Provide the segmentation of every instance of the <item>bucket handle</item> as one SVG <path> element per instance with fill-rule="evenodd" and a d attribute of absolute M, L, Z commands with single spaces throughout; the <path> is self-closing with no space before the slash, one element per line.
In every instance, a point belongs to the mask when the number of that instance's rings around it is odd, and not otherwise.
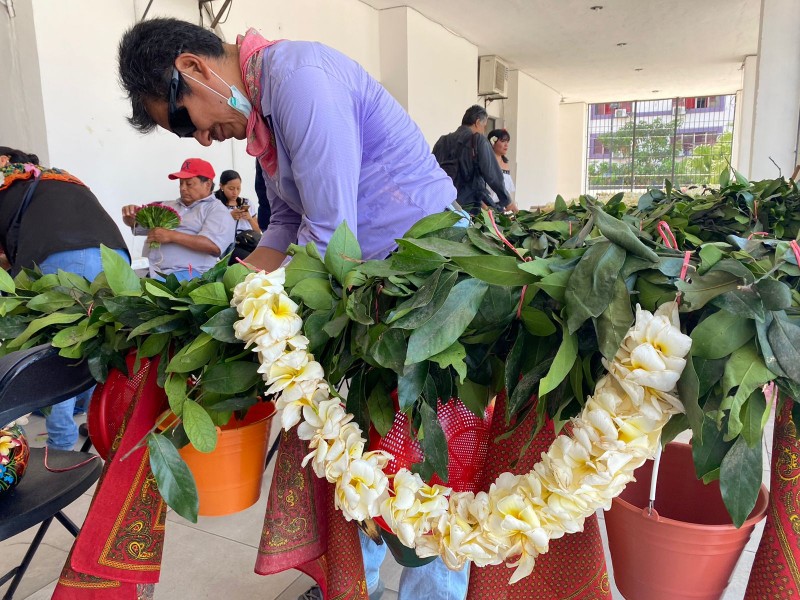
<path fill-rule="evenodd" d="M 647 516 L 658 518 L 658 514 L 655 510 L 654 505 L 655 505 L 657 484 L 661 457 L 662 455 L 662 446 L 660 437 L 659 436 L 651 477 L 648 508 L 646 510 Z"/>

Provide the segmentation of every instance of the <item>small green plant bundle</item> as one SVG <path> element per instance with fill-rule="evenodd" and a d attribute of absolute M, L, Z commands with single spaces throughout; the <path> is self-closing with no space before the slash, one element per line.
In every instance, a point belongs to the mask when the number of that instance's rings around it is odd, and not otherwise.
<path fill-rule="evenodd" d="M 136 224 L 147 229 L 157 228 L 174 229 L 180 225 L 181 219 L 180 215 L 173 208 L 157 203 L 153 203 L 141 207 L 136 210 L 135 217 Z M 160 247 L 160 242 L 152 241 L 148 244 L 152 248 Z"/>

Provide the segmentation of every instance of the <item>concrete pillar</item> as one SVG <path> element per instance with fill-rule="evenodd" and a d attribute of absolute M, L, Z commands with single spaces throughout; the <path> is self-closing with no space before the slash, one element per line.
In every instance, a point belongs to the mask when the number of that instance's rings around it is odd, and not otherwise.
<path fill-rule="evenodd" d="M 773 178 L 778 175 L 778 166 L 785 177 L 789 177 L 798 161 L 798 126 L 800 122 L 800 36 L 797 32 L 800 27 L 800 2 L 796 0 L 762 0 L 762 4 L 757 67 L 755 77 L 755 94 L 748 176 L 753 179 Z"/>
<path fill-rule="evenodd" d="M 588 105 L 584 103 L 564 103 L 559 105 L 558 150 L 558 175 L 557 192 L 568 201 L 576 198 L 585 192 L 586 182 L 586 166 L 588 115 Z"/>
<path fill-rule="evenodd" d="M 559 110 L 560 94 L 523 72 L 514 69 L 509 75 L 508 98 L 505 102 L 505 124 L 511 135 L 509 153 L 512 164 L 512 174 L 517 189 L 515 199 L 520 209 L 552 203 L 558 193 L 559 153 Z"/>

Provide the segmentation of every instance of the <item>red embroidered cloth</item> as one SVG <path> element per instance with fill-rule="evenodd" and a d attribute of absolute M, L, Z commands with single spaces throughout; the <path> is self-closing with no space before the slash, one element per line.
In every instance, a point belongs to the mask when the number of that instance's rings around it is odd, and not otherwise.
<path fill-rule="evenodd" d="M 164 536 L 166 507 L 158 491 L 149 463 L 149 453 L 146 445 L 121 460 L 148 432 L 163 409 L 164 393 L 156 384 L 157 370 L 155 363 L 144 361 L 142 367 L 127 383 L 121 392 L 133 395 L 127 414 L 114 442 L 82 529 L 72 548 L 53 596 L 53 600 L 137 600 L 152 594 L 152 585 L 159 579 Z M 132 372 L 132 356 L 128 368 Z"/>
<path fill-rule="evenodd" d="M 800 447 L 796 426 L 791 415 L 792 401 L 786 401 L 780 413 L 776 414 L 775 421 L 771 470 L 770 496 L 765 527 L 751 572 L 744 600 L 779 600 L 800 598 L 800 524 Z"/>
<path fill-rule="evenodd" d="M 298 439 L 295 430 L 283 433 L 276 461 L 255 569 L 258 574 L 267 575 L 295 568 L 313 577 L 320 587 L 326 600 L 368 600 L 361 552 L 356 524 L 345 521 L 341 512 L 334 508 L 333 485 L 316 477 L 310 467 L 303 468 L 300 463 L 308 452 L 307 443 Z M 329 545 L 329 539 L 336 542 Z"/>
<path fill-rule="evenodd" d="M 531 575 L 514 585 L 507 584 L 514 571 L 502 565 L 471 569 L 467 600 L 611 600 L 611 593 L 597 517 L 593 516 L 585 521 L 584 532 L 565 536 L 550 542 L 549 552 L 537 558 L 535 568 Z M 497 438 L 508 431 L 505 421 L 505 394 L 500 394 L 497 399 L 489 439 L 489 445 L 481 489 L 486 490 L 501 473 L 508 471 L 520 475 L 530 471 L 555 438 L 553 424 L 549 421 L 537 435 L 520 460 L 520 451 L 530 439 L 534 429 L 535 419 L 530 418 L 519 426 L 510 438 L 497 442 Z"/>

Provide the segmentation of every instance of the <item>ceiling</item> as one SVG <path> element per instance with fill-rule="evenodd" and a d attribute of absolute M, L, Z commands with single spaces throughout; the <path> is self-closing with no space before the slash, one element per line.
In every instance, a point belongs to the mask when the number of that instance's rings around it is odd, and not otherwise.
<path fill-rule="evenodd" d="M 596 102 L 731 93 L 742 87 L 741 65 L 746 55 L 757 54 L 761 0 L 407 0 L 404 4 L 393 0 L 361 0 L 378 10 L 406 5 L 478 46 L 480 55 L 495 54 L 558 92 L 568 102 Z"/>

